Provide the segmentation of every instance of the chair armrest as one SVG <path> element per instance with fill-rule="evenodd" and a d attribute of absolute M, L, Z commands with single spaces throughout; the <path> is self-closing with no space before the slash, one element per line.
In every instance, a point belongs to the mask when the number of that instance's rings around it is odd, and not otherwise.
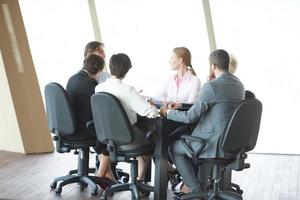
<path fill-rule="evenodd" d="M 248 157 L 246 153 L 242 151 L 243 152 L 238 153 L 238 156 L 237 154 L 235 161 L 230 164 L 230 168 L 236 171 L 240 171 L 244 169 L 250 168 L 250 164 L 249 163 L 245 163 L 246 158 Z"/>
<path fill-rule="evenodd" d="M 146 140 L 148 141 L 153 145 L 155 145 L 156 138 L 157 132 L 155 130 L 151 130 L 147 132 L 145 136 Z"/>
<path fill-rule="evenodd" d="M 118 155 L 118 152 L 117 147 L 113 141 L 112 140 L 108 140 L 107 146 L 107 150 L 109 151 L 111 162 L 115 163 L 120 162 L 124 162 L 126 161 L 126 157 L 121 155 Z"/>
<path fill-rule="evenodd" d="M 206 144 L 206 141 L 203 139 L 198 137 L 186 135 L 182 135 L 181 137 L 181 141 L 182 143 L 185 147 L 192 155 L 193 157 L 198 158 L 199 154 L 201 153 L 204 148 Z M 196 151 L 195 152 L 187 142 L 187 140 L 194 141 L 194 142 L 198 142 L 199 144 L 199 149 Z"/>
<path fill-rule="evenodd" d="M 93 120 L 89 120 L 91 121 L 86 122 L 86 128 L 88 129 L 92 127 L 94 127 L 94 123 Z"/>
<path fill-rule="evenodd" d="M 189 131 L 190 133 L 189 127 L 188 125 L 184 125 L 179 127 L 171 133 L 169 134 L 168 139 L 170 141 L 174 141 L 180 139 L 181 136 L 184 135 L 186 135 Z"/>
<path fill-rule="evenodd" d="M 86 122 L 86 128 L 90 133 L 94 133 L 96 135 L 94 124 L 93 120 L 89 120 L 91 121 Z"/>

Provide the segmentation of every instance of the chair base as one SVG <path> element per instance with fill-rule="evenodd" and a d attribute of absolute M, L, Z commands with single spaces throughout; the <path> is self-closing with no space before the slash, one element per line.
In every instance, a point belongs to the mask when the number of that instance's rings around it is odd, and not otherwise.
<path fill-rule="evenodd" d="M 50 185 L 51 189 L 55 190 L 56 194 L 61 194 L 63 186 L 74 183 L 80 183 L 80 187 L 83 191 L 85 187 L 89 186 L 91 190 L 91 194 L 93 195 L 97 195 L 98 191 L 97 183 L 98 184 L 102 184 L 104 183 L 108 185 L 108 187 L 110 187 L 115 183 L 110 180 L 110 179 L 103 177 L 88 176 L 72 175 L 68 175 L 60 177 L 54 179 L 54 180 Z M 58 182 L 61 181 L 59 185 L 57 187 L 57 182 Z"/>
<path fill-rule="evenodd" d="M 205 192 L 199 192 L 191 193 L 184 195 L 177 199 L 185 200 L 196 199 L 202 199 L 200 198 L 211 200 L 242 200 L 242 196 L 241 195 L 234 192 L 226 191 L 218 191 L 216 192 L 212 191 L 209 191 Z"/>
<path fill-rule="evenodd" d="M 78 174 L 78 170 L 77 169 L 75 170 L 70 170 L 68 174 L 70 175 L 77 174 Z M 89 168 L 88 171 L 88 173 L 95 173 L 96 172 L 96 168 Z"/>
<path fill-rule="evenodd" d="M 136 200 L 140 199 L 140 195 L 138 191 L 149 192 L 149 194 L 154 191 L 154 187 L 148 185 L 140 182 L 138 182 L 136 183 L 116 184 L 111 186 L 112 187 L 107 190 L 106 189 L 104 196 L 104 200 L 107 200 L 108 196 L 112 195 L 113 193 L 125 191 L 131 191 L 132 195 L 132 200 Z"/>

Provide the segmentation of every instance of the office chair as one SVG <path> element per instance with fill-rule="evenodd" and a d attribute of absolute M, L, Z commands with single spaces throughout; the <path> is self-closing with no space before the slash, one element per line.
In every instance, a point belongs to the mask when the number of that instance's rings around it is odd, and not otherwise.
<path fill-rule="evenodd" d="M 132 195 L 132 199 L 139 199 L 140 197 L 138 190 L 150 193 L 155 190 L 153 187 L 137 181 L 137 175 L 138 165 L 136 157 L 142 155 L 149 155 L 153 154 L 153 146 L 149 143 L 145 142 L 146 138 L 137 139 L 139 133 L 134 132 L 136 127 L 132 127 L 125 111 L 119 100 L 114 96 L 108 93 L 101 92 L 93 95 L 91 99 L 92 111 L 96 133 L 99 141 L 108 144 L 108 149 L 110 152 L 110 157 L 112 162 L 125 162 L 130 163 L 131 167 L 130 174 L 131 178 L 131 182 L 129 183 L 118 184 L 114 185 L 105 192 L 104 198 L 107 199 L 107 196 L 113 193 L 121 191 L 131 191 Z"/>
<path fill-rule="evenodd" d="M 231 182 L 231 170 L 239 171 L 242 169 L 235 170 L 235 166 L 231 167 L 231 165 L 230 165 L 222 171 L 221 175 L 223 179 L 223 182 L 220 183 L 225 190 L 228 190 L 233 191 L 237 193 L 242 195 L 243 193 L 243 191 L 238 184 L 234 183 Z M 245 93 L 245 100 L 248 100 L 255 99 L 255 95 L 252 91 L 248 90 L 246 90 Z M 230 179 L 230 182 L 228 182 L 227 178 Z M 229 171 L 230 169 L 230 173 Z"/>
<path fill-rule="evenodd" d="M 225 132 L 222 139 L 222 150 L 227 154 L 225 158 L 205 159 L 198 159 L 204 162 L 208 162 L 212 163 L 212 174 L 211 178 L 212 182 L 212 189 L 206 192 L 192 193 L 181 196 L 180 199 L 207 198 L 210 200 L 217 199 L 229 199 L 238 200 L 242 199 L 242 195 L 235 192 L 222 190 L 222 187 L 220 187 L 221 175 L 221 171 L 227 166 L 234 170 L 239 171 L 250 167 L 250 164 L 244 162 L 247 157 L 246 152 L 253 150 L 256 144 L 257 139 L 260 125 L 262 109 L 262 105 L 260 101 L 254 98 L 244 100 L 238 107 L 237 107 L 233 114 Z M 203 149 L 205 145 L 205 140 L 198 137 L 188 136 L 182 136 L 181 139 L 184 143 L 189 140 L 199 142 L 199 145 L 202 145 Z M 193 156 L 200 152 L 195 152 L 188 146 L 186 146 Z"/>
<path fill-rule="evenodd" d="M 45 94 L 46 108 L 48 120 L 49 129 L 54 135 L 53 139 L 56 144 L 56 151 L 59 153 L 68 153 L 72 150 L 75 150 L 74 154 L 78 154 L 78 169 L 70 171 L 68 175 L 56 178 L 54 180 L 50 185 L 51 189 L 55 189 L 55 193 L 60 194 L 62 191 L 62 187 L 68 184 L 75 183 L 80 183 L 81 189 L 82 191 L 86 186 L 90 186 L 92 195 L 97 195 L 98 189 L 96 184 L 106 184 L 110 187 L 113 183 L 109 179 L 100 177 L 90 176 L 87 174 L 96 172 L 94 168 L 89 168 L 89 158 L 90 148 L 96 145 L 98 139 L 94 138 L 86 137 L 86 135 L 75 134 L 75 124 L 76 124 L 72 107 L 71 106 L 69 98 L 66 92 L 62 86 L 57 83 L 48 83 L 45 88 Z M 61 181 L 61 183 L 57 186 L 57 182 Z M 88 126 L 87 129 L 91 129 Z"/>

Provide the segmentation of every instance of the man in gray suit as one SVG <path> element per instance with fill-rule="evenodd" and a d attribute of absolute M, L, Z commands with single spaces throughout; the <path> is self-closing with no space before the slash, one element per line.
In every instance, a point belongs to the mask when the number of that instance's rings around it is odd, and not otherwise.
<path fill-rule="evenodd" d="M 211 158 L 224 157 L 224 154 L 221 149 L 221 138 L 229 121 L 232 114 L 237 106 L 244 98 L 245 91 L 243 85 L 238 78 L 228 72 L 230 58 L 226 51 L 219 49 L 211 53 L 209 58 L 212 71 L 217 79 L 207 82 L 201 89 L 199 98 L 188 111 L 184 111 L 172 110 L 164 108 L 161 109 L 161 114 L 167 116 L 167 119 L 185 123 L 198 123 L 191 135 L 197 137 L 204 139 L 206 142 L 204 149 L 200 152 L 199 158 Z M 206 164 L 200 164 L 197 179 L 193 166 L 190 153 L 181 141 L 175 141 L 170 147 L 170 154 L 179 172 L 182 176 L 184 183 L 189 187 L 191 192 L 195 192 L 203 190 L 207 183 L 210 170 L 210 166 Z M 187 144 L 196 152 L 200 147 L 200 143 L 187 140 Z M 178 103 L 172 106 L 178 107 Z"/>

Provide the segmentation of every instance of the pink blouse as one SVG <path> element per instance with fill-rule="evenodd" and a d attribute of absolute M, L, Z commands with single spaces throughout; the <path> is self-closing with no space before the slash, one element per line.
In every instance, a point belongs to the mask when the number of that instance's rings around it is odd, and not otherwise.
<path fill-rule="evenodd" d="M 154 98 L 157 101 L 178 102 L 183 103 L 188 103 L 192 104 L 197 98 L 199 94 L 201 83 L 200 84 L 200 79 L 191 73 L 191 71 L 187 71 L 184 76 L 180 79 L 175 75 L 170 76 L 169 78 L 164 85 L 163 89 L 162 90 L 158 96 Z"/>

